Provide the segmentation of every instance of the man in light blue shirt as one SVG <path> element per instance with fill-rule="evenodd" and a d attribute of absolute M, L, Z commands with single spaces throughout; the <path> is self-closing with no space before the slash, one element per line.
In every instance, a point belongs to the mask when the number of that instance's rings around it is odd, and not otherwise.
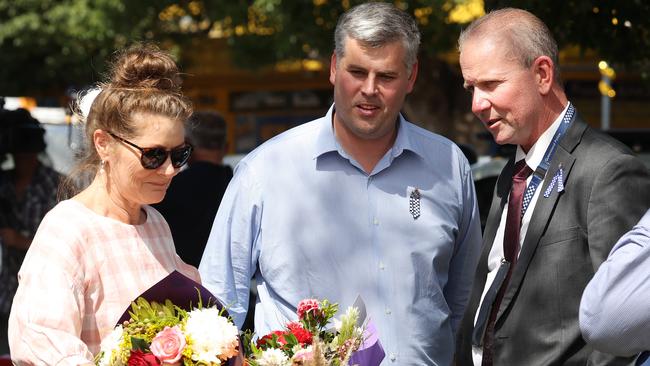
<path fill-rule="evenodd" d="M 619 240 L 587 286 L 581 300 L 579 317 L 580 327 L 585 340 L 595 348 L 601 351 L 624 356 L 630 356 L 642 351 L 650 351 L 650 209 L 636 226 Z"/>
<path fill-rule="evenodd" d="M 351 9 L 339 19 L 335 36 L 335 51 L 331 60 L 330 80 L 334 86 L 334 104 L 324 117 L 292 129 L 263 144 L 240 162 L 219 209 L 200 267 L 203 282 L 228 308 L 238 326 L 242 325 L 248 305 L 250 279 L 255 277 L 259 298 L 255 310 L 255 331 L 261 335 L 281 328 L 289 320 L 295 320 L 296 305 L 303 298 L 328 299 L 346 309 L 360 294 L 377 329 L 386 354 L 383 365 L 449 365 L 453 359 L 455 333 L 467 302 L 481 241 L 480 224 L 470 167 L 460 149 L 448 140 L 409 123 L 399 113 L 406 95 L 411 92 L 418 70 L 416 59 L 420 36 L 414 19 L 388 3 L 368 3 Z"/>

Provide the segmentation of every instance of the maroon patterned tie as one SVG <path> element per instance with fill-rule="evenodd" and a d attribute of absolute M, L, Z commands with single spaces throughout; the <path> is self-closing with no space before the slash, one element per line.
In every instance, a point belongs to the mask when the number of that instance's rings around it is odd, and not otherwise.
<path fill-rule="evenodd" d="M 526 164 L 524 158 L 515 164 L 514 169 L 513 181 L 508 200 L 508 209 L 504 234 L 504 238 L 503 247 L 505 260 L 510 263 L 509 269 L 506 277 L 498 292 L 490 312 L 483 342 L 483 353 L 482 366 L 493 366 L 492 349 L 495 323 L 499 308 L 517 259 L 520 245 L 520 232 L 522 213 L 522 207 L 523 195 L 526 188 L 526 181 L 532 171 Z"/>

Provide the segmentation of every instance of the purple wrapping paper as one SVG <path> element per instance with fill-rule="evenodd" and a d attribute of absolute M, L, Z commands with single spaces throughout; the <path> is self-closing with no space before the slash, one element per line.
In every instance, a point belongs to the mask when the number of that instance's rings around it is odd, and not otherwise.
<path fill-rule="evenodd" d="M 364 334 L 364 342 L 357 351 L 352 354 L 349 363 L 350 365 L 369 366 L 379 366 L 381 362 L 385 357 L 385 353 L 378 338 L 378 333 L 376 327 L 370 319 L 367 323 Z"/>
<path fill-rule="evenodd" d="M 188 311 L 198 306 L 201 299 L 203 306 L 215 305 L 220 309 L 224 308 L 214 295 L 208 290 L 200 284 L 185 276 L 178 271 L 174 271 L 167 276 L 138 296 L 143 298 L 150 302 L 156 302 L 164 305 L 165 300 L 169 300 L 174 304 Z M 132 309 L 130 304 L 119 320 L 118 325 L 131 318 L 128 310 Z M 224 311 L 224 316 L 229 316 Z"/>

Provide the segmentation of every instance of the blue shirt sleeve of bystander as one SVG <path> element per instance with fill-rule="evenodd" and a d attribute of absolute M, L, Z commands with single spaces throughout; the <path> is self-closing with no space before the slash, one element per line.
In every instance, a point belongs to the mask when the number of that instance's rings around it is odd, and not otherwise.
<path fill-rule="evenodd" d="M 257 265 L 257 252 L 255 245 L 260 230 L 261 208 L 260 191 L 251 171 L 242 160 L 236 168 L 234 176 L 225 193 L 214 221 L 213 225 L 199 268 L 202 282 L 205 287 L 222 302 L 237 326 L 241 329 L 247 314 L 250 290 L 250 282 Z"/>
<path fill-rule="evenodd" d="M 478 205 L 471 170 L 468 163 L 462 164 L 465 169 L 462 175 L 462 215 L 454 252 L 449 269 L 449 281 L 443 290 L 451 311 L 451 324 L 454 335 L 456 335 L 466 308 L 471 293 L 475 270 L 479 259 L 482 240 L 481 235 L 480 218 L 478 210 Z"/>
<path fill-rule="evenodd" d="M 630 356 L 640 352 L 650 350 L 650 270 L 650 209 L 637 225 L 620 239 L 613 248 L 607 260 L 600 266 L 595 275 L 586 288 L 581 301 L 579 318 L 581 331 L 586 341 L 599 351 L 624 356 Z"/>

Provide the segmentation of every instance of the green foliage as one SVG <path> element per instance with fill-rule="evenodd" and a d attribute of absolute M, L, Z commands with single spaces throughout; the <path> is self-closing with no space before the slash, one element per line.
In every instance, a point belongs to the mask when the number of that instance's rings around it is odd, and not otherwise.
<path fill-rule="evenodd" d="M 130 321 L 126 322 L 123 326 L 125 334 L 130 338 L 133 346 L 136 347 L 143 344 L 145 345 L 150 343 L 158 332 L 162 331 L 166 326 L 172 327 L 180 322 L 187 317 L 187 311 L 173 304 L 171 301 L 167 300 L 163 305 L 155 302 L 149 302 L 143 298 L 138 298 L 131 306 L 129 313 L 131 317 Z"/>
<path fill-rule="evenodd" d="M 257 68 L 285 60 L 308 59 L 329 60 L 333 47 L 333 33 L 338 17 L 348 8 L 365 1 L 297 0 L 137 0 L 0 0 L 0 90 L 6 95 L 59 93 L 71 87 L 82 87 L 99 80 L 106 67 L 106 61 L 114 51 L 136 41 L 155 41 L 179 56 L 189 39 L 205 39 L 216 24 L 225 30 L 235 63 L 239 66 Z M 578 45 L 583 49 L 593 49 L 603 58 L 614 64 L 650 68 L 650 3 L 643 0 L 618 0 L 602 1 L 572 0 L 568 1 L 552 0 L 542 2 L 534 0 L 485 0 L 486 10 L 507 6 L 515 6 L 530 10 L 546 22 L 561 46 Z M 449 21 L 449 16 L 456 6 L 469 0 L 394 0 L 396 4 L 409 13 L 416 15 L 422 34 L 421 52 L 425 59 L 435 59 L 441 52 L 454 51 L 459 32 L 463 25 Z"/>
<path fill-rule="evenodd" d="M 291 354 L 295 346 L 299 344 L 298 340 L 297 339 L 294 335 L 290 333 L 285 333 L 287 334 L 283 335 L 284 338 L 286 343 L 285 347 L 289 350 L 291 350 L 290 354 Z"/>
<path fill-rule="evenodd" d="M 243 332 L 240 333 L 240 337 L 243 348 L 243 353 L 246 355 L 253 354 L 253 353 L 258 351 L 258 350 L 253 339 L 255 335 L 251 330 L 248 329 Z"/>
<path fill-rule="evenodd" d="M 560 0 L 549 0 L 541 2 L 534 0 L 485 0 L 486 10 L 501 8 L 510 6 L 522 8 L 530 11 L 542 19 L 554 35 L 560 47 L 578 45 L 584 50 L 589 49 L 595 50 L 601 58 L 606 60 L 611 64 L 631 69 L 644 68 L 646 73 L 650 68 L 650 2 L 643 0 L 610 0 L 606 1 Z"/>
<path fill-rule="evenodd" d="M 248 330 L 244 332 L 240 333 L 240 337 L 243 348 L 243 354 L 250 358 L 247 365 L 254 366 L 258 366 L 258 364 L 253 357 L 254 356 L 259 357 L 263 351 L 260 347 L 259 349 L 253 339 L 255 335 L 252 331 Z"/>
<path fill-rule="evenodd" d="M 105 62 L 115 50 L 123 47 L 131 42 L 151 40 L 156 37 L 159 24 L 157 16 L 161 9 L 174 2 L 153 0 L 134 1 L 114 0 L 64 0 L 60 1 L 46 0 L 0 0 L 0 62 L 3 66 L 0 70 L 0 89 L 4 95 L 44 94 L 54 91 L 60 92 L 68 87 L 85 85 L 98 80 L 105 68 Z"/>
<path fill-rule="evenodd" d="M 356 308 L 350 307 L 344 315 L 340 319 L 341 323 L 340 327 L 339 332 L 336 338 L 336 343 L 337 347 L 343 346 L 348 340 L 353 339 L 360 338 L 361 331 L 357 325 L 359 318 L 359 310 Z"/>
<path fill-rule="evenodd" d="M 300 321 L 305 329 L 309 331 L 313 334 L 323 338 L 324 341 L 331 342 L 332 333 L 326 332 L 326 328 L 331 320 L 338 311 L 338 303 L 332 303 L 326 299 L 320 302 L 319 310 L 308 310 Z M 330 339 L 324 339 L 329 337 Z"/>
<path fill-rule="evenodd" d="M 650 56 L 650 2 L 642 0 L 603 1 L 573 0 L 569 1 L 559 0 L 540 1 L 534 0 L 485 0 L 486 11 L 507 6 L 524 8 L 539 16 L 549 27 L 561 46 L 578 45 L 584 50 L 589 49 L 594 50 L 603 58 L 622 65 L 649 64 Z M 275 29 L 272 35 L 249 34 L 231 38 L 230 42 L 238 65 L 254 67 L 286 59 L 315 58 L 327 59 L 333 50 L 333 34 L 337 19 L 347 8 L 365 1 L 256 0 L 252 2 L 253 16 L 246 17 L 234 8 L 241 7 L 241 3 L 222 7 L 223 13 L 212 12 L 212 20 L 224 19 L 223 14 L 239 14 L 231 20 L 244 25 L 249 19 L 262 20 L 259 25 Z M 414 15 L 418 21 L 422 34 L 421 52 L 428 57 L 436 58 L 441 52 L 454 51 L 460 29 L 466 25 L 452 22 L 448 18 L 456 5 L 467 3 L 467 0 L 398 0 L 393 2 L 406 11 Z"/>
<path fill-rule="evenodd" d="M 334 32 L 339 16 L 350 7 L 366 2 L 362 0 L 340 1 L 267 0 L 257 0 L 253 2 L 246 17 L 236 10 L 241 4 L 230 6 L 220 5 L 222 12 L 215 11 L 209 12 L 217 17 L 212 19 L 218 21 L 228 18 L 235 24 L 247 25 L 250 21 L 256 24 L 255 29 L 273 29 L 273 34 L 262 34 L 251 32 L 230 38 L 230 44 L 236 64 L 246 67 L 254 68 L 289 59 L 329 59 L 334 46 Z M 422 18 L 421 26 L 424 52 L 435 54 L 449 49 L 455 45 L 455 39 L 460 27 L 447 21 L 450 8 L 448 1 L 438 0 L 412 0 L 410 1 L 395 1 L 402 9 L 413 14 L 419 9 L 431 7 L 431 11 Z"/>
<path fill-rule="evenodd" d="M 144 352 L 148 352 L 149 350 L 149 343 L 142 339 L 141 338 L 131 337 L 131 340 L 132 350 L 139 350 Z"/>
<path fill-rule="evenodd" d="M 345 10 L 339 1 L 329 1 L 322 5 L 318 6 L 309 1 L 258 1 L 253 2 L 252 20 L 259 22 L 258 28 L 272 29 L 273 33 L 269 35 L 248 33 L 239 37 L 233 37 L 230 42 L 237 64 L 253 68 L 283 60 L 308 58 L 317 59 L 328 58 L 331 53 L 333 42 L 333 34 L 338 16 Z"/>

